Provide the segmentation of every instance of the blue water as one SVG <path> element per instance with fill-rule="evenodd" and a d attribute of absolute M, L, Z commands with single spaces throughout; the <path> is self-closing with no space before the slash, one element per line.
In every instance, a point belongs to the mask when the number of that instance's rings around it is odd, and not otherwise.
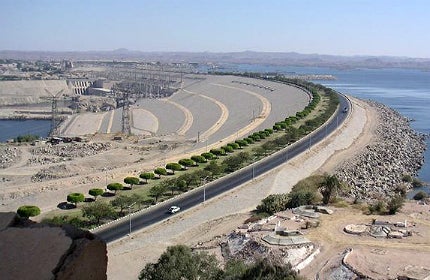
<path fill-rule="evenodd" d="M 33 135 L 37 135 L 41 137 L 45 137 L 49 135 L 51 124 L 51 120 L 0 120 L 0 142 L 4 142 L 10 139 L 16 138 L 17 136 L 30 134 Z"/>
<path fill-rule="evenodd" d="M 225 64 L 218 70 L 229 72 L 229 71 L 246 72 L 275 72 L 281 74 L 325 74 L 335 76 L 337 79 L 333 81 L 314 81 L 342 92 L 363 99 L 370 99 L 385 104 L 401 113 L 403 115 L 414 120 L 410 125 L 417 131 L 426 134 L 430 134 L 430 72 L 418 70 L 400 69 L 350 69 L 344 70 L 320 67 L 303 67 L 247 64 Z M 430 182 L 430 149 L 427 148 L 425 155 L 425 163 L 418 174 L 420 179 L 426 182 Z M 427 138 L 427 146 L 430 147 L 430 140 Z"/>
<path fill-rule="evenodd" d="M 411 125 L 416 131 L 426 134 L 430 134 L 430 72 L 425 72 L 417 70 L 391 69 L 381 69 L 377 70 L 361 69 L 356 70 L 340 71 L 333 73 L 338 79 L 334 81 L 325 81 L 321 83 L 333 88 L 341 92 L 364 99 L 369 99 L 374 100 L 389 106 L 412 120 Z M 430 151 L 428 147 L 425 153 L 425 163 L 419 172 L 419 178 L 424 181 L 430 182 Z M 430 147 L 430 142 L 427 138 L 427 146 Z"/>

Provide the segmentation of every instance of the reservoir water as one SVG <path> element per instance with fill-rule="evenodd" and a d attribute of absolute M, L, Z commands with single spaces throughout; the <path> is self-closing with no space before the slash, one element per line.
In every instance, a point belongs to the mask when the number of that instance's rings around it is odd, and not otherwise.
<path fill-rule="evenodd" d="M 370 99 L 384 104 L 396 110 L 405 116 L 413 120 L 410 125 L 418 132 L 429 135 L 430 133 L 430 72 L 418 70 L 389 68 L 390 69 L 339 69 L 320 67 L 302 67 L 246 64 L 223 64 L 221 69 L 224 71 L 276 73 L 288 75 L 295 74 L 323 74 L 336 76 L 336 80 L 324 81 L 313 81 L 332 88 L 343 93 L 363 99 Z M 430 183 L 430 139 L 427 137 L 427 149 L 425 153 L 425 162 L 418 174 L 420 179 L 426 182 Z"/>
<path fill-rule="evenodd" d="M 4 142 L 10 139 L 16 138 L 17 136 L 30 134 L 33 135 L 37 135 L 41 137 L 45 137 L 49 134 L 51 126 L 51 120 L 0 120 L 0 142 Z"/>

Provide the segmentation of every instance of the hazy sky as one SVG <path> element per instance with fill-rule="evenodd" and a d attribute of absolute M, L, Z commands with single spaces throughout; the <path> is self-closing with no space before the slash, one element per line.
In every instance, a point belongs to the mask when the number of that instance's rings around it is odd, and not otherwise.
<path fill-rule="evenodd" d="M 198 51 L 225 52 L 250 50 L 255 51 L 312 53 L 347 55 L 386 55 L 430 58 L 430 1 L 424 0 L 269 0 L 175 0 L 116 0 L 0 0 L 0 50 L 40 50 L 63 51 L 110 50 L 121 48 L 145 51 Z"/>

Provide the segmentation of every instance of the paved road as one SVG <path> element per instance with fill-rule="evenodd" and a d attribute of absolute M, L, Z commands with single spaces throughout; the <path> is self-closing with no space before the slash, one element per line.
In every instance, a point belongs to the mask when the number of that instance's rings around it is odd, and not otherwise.
<path fill-rule="evenodd" d="M 224 192 L 232 189 L 284 163 L 290 159 L 305 151 L 323 139 L 340 125 L 345 119 L 348 114 L 343 113 L 342 109 L 346 107 L 350 109 L 350 103 L 343 95 L 339 95 L 340 99 L 340 106 L 334 117 L 330 121 L 327 125 L 314 132 L 295 144 L 241 170 L 205 185 L 205 187 L 193 190 L 173 199 L 150 208 L 137 214 L 131 216 L 131 224 L 130 221 L 130 216 L 123 219 L 108 226 L 103 227 L 95 231 L 97 235 L 107 242 L 111 242 L 127 235 L 132 231 L 136 231 L 150 225 L 169 218 L 171 215 L 166 211 L 173 205 L 177 205 L 181 207 L 181 211 L 187 210 L 196 205 L 203 202 L 204 199 L 210 199 Z"/>

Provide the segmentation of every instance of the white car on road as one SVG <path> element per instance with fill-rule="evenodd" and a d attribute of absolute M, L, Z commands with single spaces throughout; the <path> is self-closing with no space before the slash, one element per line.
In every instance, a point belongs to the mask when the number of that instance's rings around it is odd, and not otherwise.
<path fill-rule="evenodd" d="M 171 206 L 169 209 L 169 213 L 173 214 L 179 211 L 180 211 L 180 207 L 176 206 Z"/>

